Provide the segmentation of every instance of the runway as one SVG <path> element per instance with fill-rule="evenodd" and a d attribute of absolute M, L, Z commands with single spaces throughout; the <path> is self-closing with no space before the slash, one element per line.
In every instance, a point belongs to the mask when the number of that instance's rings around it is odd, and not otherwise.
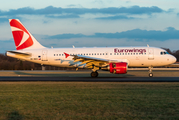
<path fill-rule="evenodd" d="M 0 77 L 0 81 L 3 82 L 8 82 L 6 81 L 13 82 L 18 82 L 20 81 L 25 82 L 44 81 L 53 81 L 58 82 L 56 81 L 63 82 L 179 82 L 179 77 L 151 77 L 153 78 L 145 77 L 100 77 L 96 78 L 86 77 Z"/>
<path fill-rule="evenodd" d="M 154 77 L 148 77 L 148 70 L 129 70 L 127 74 L 112 74 L 108 72 L 110 71 L 99 71 L 99 76 L 96 78 L 91 78 L 90 75 L 91 71 L 86 70 L 84 71 L 0 71 L 0 81 L 2 82 L 9 81 L 13 82 L 20 81 L 28 82 L 33 81 L 46 81 L 73 82 L 179 82 L 179 70 L 155 70 L 153 71 Z"/>

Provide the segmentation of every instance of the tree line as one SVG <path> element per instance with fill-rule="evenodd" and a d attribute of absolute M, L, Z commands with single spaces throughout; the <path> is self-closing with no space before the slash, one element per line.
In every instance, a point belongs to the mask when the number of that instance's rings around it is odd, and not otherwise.
<path fill-rule="evenodd" d="M 26 61 L 19 60 L 15 58 L 9 57 L 3 54 L 0 54 L 0 70 L 42 70 L 42 66 L 39 64 Z M 171 49 L 163 48 L 164 49 L 170 54 L 174 55 L 177 59 L 177 62 L 179 62 L 179 50 L 173 51 L 169 50 Z M 61 70 L 74 69 L 76 68 L 63 68 L 51 66 L 45 66 L 45 69 L 48 70 Z"/>

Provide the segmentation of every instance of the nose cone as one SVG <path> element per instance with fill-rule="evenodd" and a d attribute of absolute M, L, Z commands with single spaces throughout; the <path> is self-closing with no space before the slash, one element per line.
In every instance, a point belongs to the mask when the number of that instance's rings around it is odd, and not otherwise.
<path fill-rule="evenodd" d="M 176 62 L 178 60 L 173 56 L 171 56 L 171 61 L 172 63 L 171 64 Z"/>

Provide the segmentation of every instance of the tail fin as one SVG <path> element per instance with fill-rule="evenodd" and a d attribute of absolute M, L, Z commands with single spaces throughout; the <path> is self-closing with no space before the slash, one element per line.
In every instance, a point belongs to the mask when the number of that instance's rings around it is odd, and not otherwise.
<path fill-rule="evenodd" d="M 33 49 L 46 48 L 40 44 L 31 34 L 23 25 L 18 19 L 9 19 L 10 24 L 14 40 L 15 44 L 17 50 L 29 49 Z"/>

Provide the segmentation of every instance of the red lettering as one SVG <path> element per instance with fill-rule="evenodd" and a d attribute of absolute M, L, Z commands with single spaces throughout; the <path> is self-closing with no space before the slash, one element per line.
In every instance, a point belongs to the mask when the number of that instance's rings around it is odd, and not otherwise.
<path fill-rule="evenodd" d="M 130 50 L 127 51 L 132 52 L 134 51 L 130 49 Z"/>
<path fill-rule="evenodd" d="M 114 49 L 114 53 L 116 53 L 127 52 L 125 53 L 130 52 L 137 52 L 141 53 L 146 52 L 146 49 L 134 49 L 136 48 L 132 49 L 121 49 L 116 48 Z"/>
<path fill-rule="evenodd" d="M 118 51 L 117 47 L 115 50 L 114 48 L 114 53 L 117 53 Z"/>
<path fill-rule="evenodd" d="M 123 52 L 123 50 L 122 48 L 119 52 L 119 53 Z"/>

